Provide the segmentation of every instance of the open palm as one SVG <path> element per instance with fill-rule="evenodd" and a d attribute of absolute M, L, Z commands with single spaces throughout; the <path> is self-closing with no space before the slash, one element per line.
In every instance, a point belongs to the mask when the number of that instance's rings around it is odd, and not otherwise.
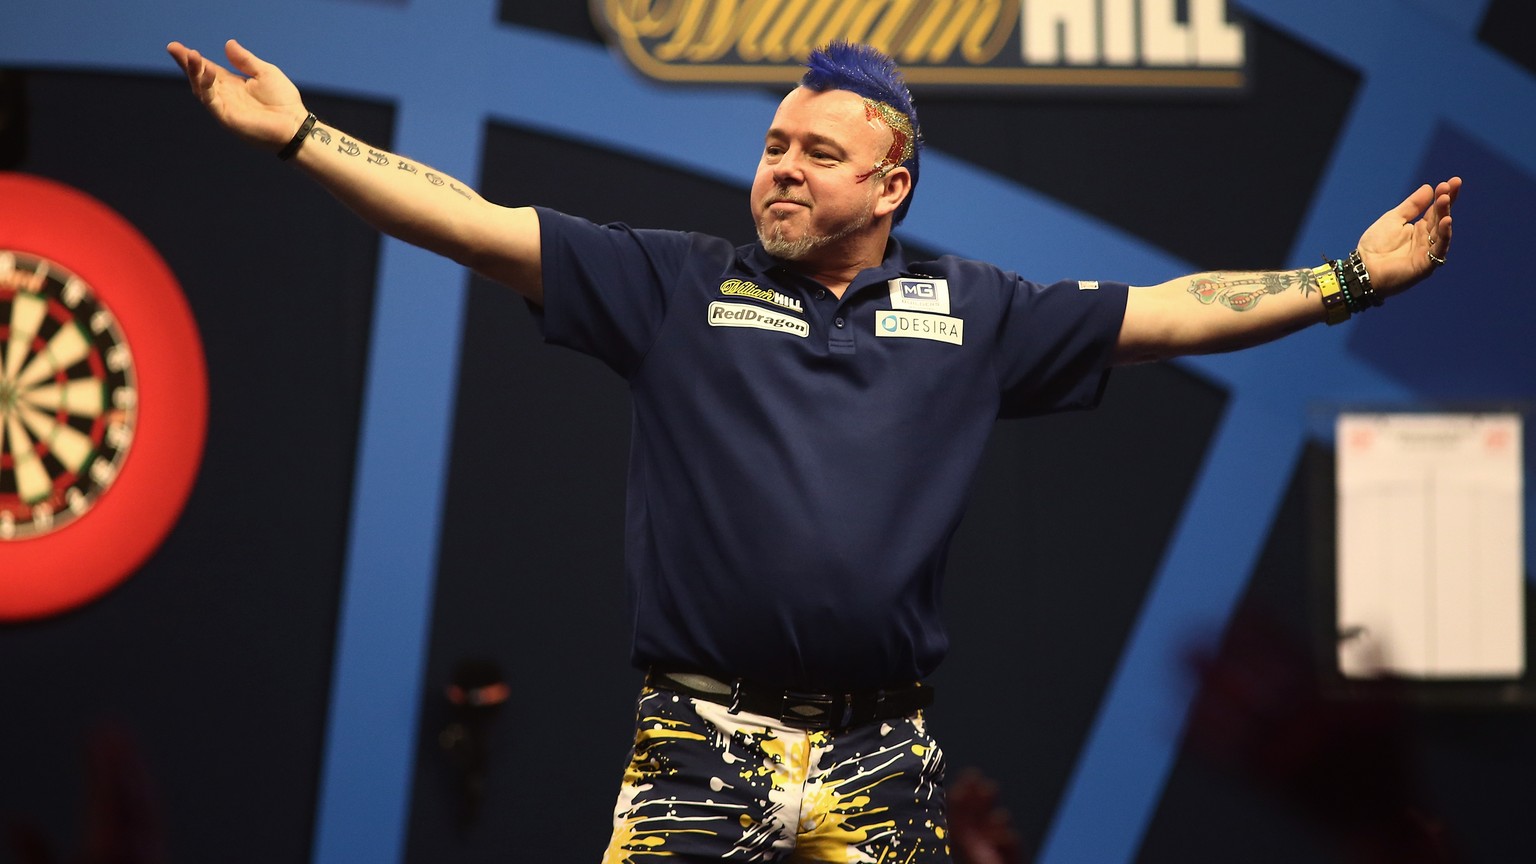
<path fill-rule="evenodd" d="M 193 91 L 219 122 L 250 142 L 268 149 L 277 150 L 286 145 L 307 115 L 297 88 L 278 67 L 263 61 L 231 38 L 225 45 L 226 54 L 236 74 L 205 58 L 201 53 L 178 42 L 169 43 L 167 50 L 185 73 Z"/>
<path fill-rule="evenodd" d="M 1453 177 L 1432 188 L 1426 184 L 1417 189 L 1395 208 L 1382 215 L 1361 237 L 1358 247 L 1374 288 L 1384 295 L 1394 294 L 1406 289 L 1429 275 L 1447 257 L 1452 231 L 1451 207 L 1458 195 L 1462 184 L 1461 177 Z"/>

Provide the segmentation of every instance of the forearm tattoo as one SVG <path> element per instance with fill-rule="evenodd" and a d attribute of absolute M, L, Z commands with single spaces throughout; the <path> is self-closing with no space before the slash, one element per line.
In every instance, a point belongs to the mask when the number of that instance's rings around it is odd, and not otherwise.
<path fill-rule="evenodd" d="M 1253 273 L 1216 273 L 1191 278 L 1188 291 L 1203 304 L 1219 303 L 1234 311 L 1242 312 L 1252 310 L 1264 296 L 1280 294 L 1290 290 L 1299 290 L 1305 297 L 1320 291 L 1315 277 L 1309 269 L 1293 271 Z"/>
<path fill-rule="evenodd" d="M 468 200 L 475 200 L 475 193 L 456 182 L 450 182 L 448 178 L 430 171 L 421 171 L 417 165 L 403 159 L 394 159 L 390 154 L 362 145 L 344 135 L 339 135 L 338 152 L 349 157 L 362 157 L 369 163 L 377 166 L 386 167 L 393 165 L 396 170 L 421 177 L 430 184 L 437 187 L 445 187 Z M 317 126 L 310 132 L 310 137 L 322 144 L 329 145 L 332 139 L 330 132 Z"/>

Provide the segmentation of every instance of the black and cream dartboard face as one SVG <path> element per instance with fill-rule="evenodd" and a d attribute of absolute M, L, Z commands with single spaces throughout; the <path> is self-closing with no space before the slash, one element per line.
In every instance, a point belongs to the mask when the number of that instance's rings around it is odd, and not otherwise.
<path fill-rule="evenodd" d="M 45 178 L 0 170 L 0 623 L 58 614 L 102 597 L 142 566 L 167 537 L 188 500 L 199 469 L 207 425 L 207 373 L 196 321 L 173 273 L 145 236 L 114 210 L 84 192 Z"/>
<path fill-rule="evenodd" d="M 59 529 L 86 513 L 113 483 L 132 444 L 137 413 L 137 394 L 132 353 L 111 311 L 84 280 L 47 258 L 0 249 L 0 542 L 37 537 Z"/>

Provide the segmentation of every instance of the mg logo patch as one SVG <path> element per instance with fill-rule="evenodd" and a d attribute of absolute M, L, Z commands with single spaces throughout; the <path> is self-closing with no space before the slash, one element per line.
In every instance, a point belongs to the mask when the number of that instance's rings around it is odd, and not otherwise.
<path fill-rule="evenodd" d="M 947 280 L 920 278 L 902 277 L 888 281 L 892 309 L 948 314 L 950 310 L 950 301 Z"/>

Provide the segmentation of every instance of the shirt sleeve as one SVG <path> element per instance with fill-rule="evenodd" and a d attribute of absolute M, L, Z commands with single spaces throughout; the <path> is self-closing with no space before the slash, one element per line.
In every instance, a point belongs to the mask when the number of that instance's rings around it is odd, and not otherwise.
<path fill-rule="evenodd" d="M 562 345 L 597 358 L 626 378 L 634 373 L 649 348 L 665 316 L 668 300 L 690 245 L 690 235 L 681 232 L 635 229 L 621 223 L 602 225 L 545 208 L 535 208 L 540 220 L 543 303 L 531 307 L 544 339 L 549 343 Z"/>
<path fill-rule="evenodd" d="M 1067 410 L 1096 407 L 1107 382 L 1128 296 L 1129 285 L 1117 282 L 1063 281 L 1047 285 L 1031 282 L 1010 275 L 1013 283 L 1001 318 L 996 365 L 1001 395 L 999 417 L 1022 417 Z"/>

